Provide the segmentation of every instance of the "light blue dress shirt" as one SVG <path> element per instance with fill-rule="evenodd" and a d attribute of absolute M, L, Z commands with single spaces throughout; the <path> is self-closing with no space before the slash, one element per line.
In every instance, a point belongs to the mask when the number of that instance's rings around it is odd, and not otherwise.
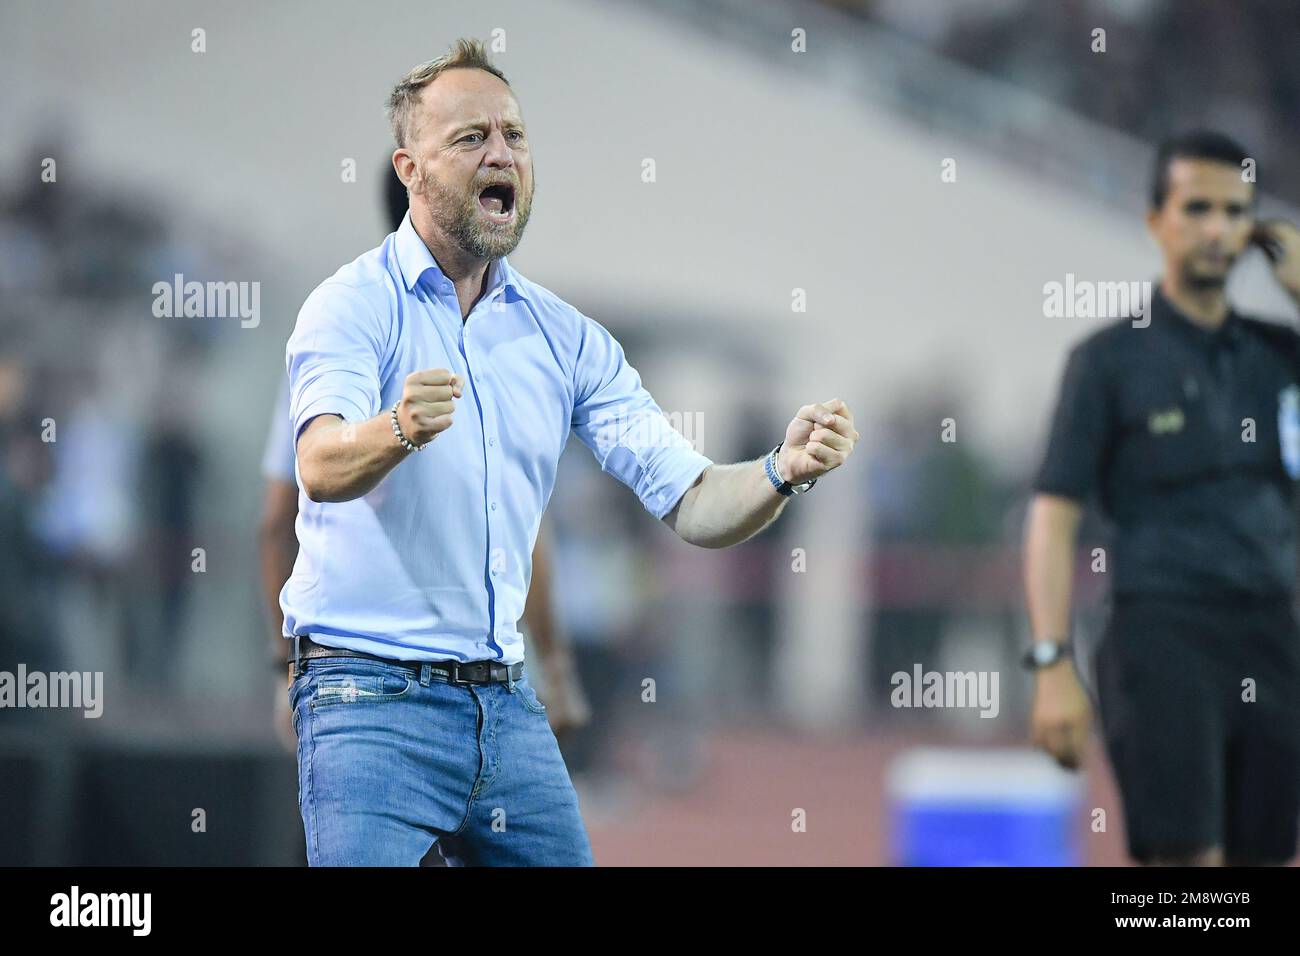
<path fill-rule="evenodd" d="M 571 430 L 591 449 L 602 469 L 632 489 L 652 516 L 663 518 L 711 462 L 672 427 L 613 337 L 601 324 L 514 271 L 504 257 L 489 264 L 487 290 L 463 323 L 456 292 L 411 224 L 409 213 L 395 233 L 317 286 L 303 305 L 286 351 L 293 436 L 314 417 L 329 412 L 356 423 L 391 409 L 411 372 L 443 367 L 461 375 L 465 384 L 449 429 L 399 463 L 370 494 L 344 503 L 315 503 L 305 495 L 299 473 L 298 559 L 280 597 L 287 635 L 309 635 L 319 643 L 407 660 L 523 660 L 524 650 L 518 627 L 531 577 L 531 555 L 542 514 L 552 493 L 557 464 Z"/>

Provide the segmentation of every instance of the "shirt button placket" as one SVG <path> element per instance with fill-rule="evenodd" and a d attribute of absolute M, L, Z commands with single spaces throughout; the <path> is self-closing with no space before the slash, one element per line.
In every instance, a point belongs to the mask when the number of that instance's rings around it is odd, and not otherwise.
<path fill-rule="evenodd" d="M 492 619 L 498 633 L 501 625 L 497 615 L 496 589 L 503 578 L 501 566 L 510 557 L 503 552 L 504 541 L 500 522 L 496 517 L 499 505 L 500 477 L 501 469 L 494 433 L 496 429 L 495 408 L 490 387 L 483 384 L 483 380 L 490 381 L 490 376 L 484 373 L 479 384 L 479 395 L 483 412 L 483 430 L 485 442 L 485 459 L 487 472 L 488 528 L 489 527 L 491 576 L 494 585 L 492 599 L 494 605 Z M 497 638 L 495 632 L 491 639 Z"/>

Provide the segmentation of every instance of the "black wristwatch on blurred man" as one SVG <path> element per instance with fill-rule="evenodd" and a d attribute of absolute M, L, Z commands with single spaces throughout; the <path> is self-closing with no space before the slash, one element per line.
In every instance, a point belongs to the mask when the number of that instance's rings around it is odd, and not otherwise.
<path fill-rule="evenodd" d="M 1022 658 L 1022 663 L 1025 668 L 1032 671 L 1037 671 L 1055 664 L 1064 659 L 1072 658 L 1073 645 L 1068 639 L 1057 641 L 1048 639 L 1034 642 Z"/>

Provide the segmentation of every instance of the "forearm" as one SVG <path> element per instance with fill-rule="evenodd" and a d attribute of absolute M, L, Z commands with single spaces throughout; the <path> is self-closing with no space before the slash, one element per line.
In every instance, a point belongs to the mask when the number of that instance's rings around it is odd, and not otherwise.
<path fill-rule="evenodd" d="M 1026 534 L 1024 580 L 1032 635 L 1035 640 L 1064 640 L 1069 632 L 1070 608 L 1077 529 L 1077 513 L 1067 510 L 1063 513 L 1060 504 L 1038 495 L 1031 504 Z"/>
<path fill-rule="evenodd" d="M 675 521 L 669 522 L 679 536 L 690 544 L 706 548 L 724 548 L 744 541 L 761 531 L 781 513 L 788 499 L 777 492 L 765 474 L 763 458 L 754 461 L 709 466 L 692 488 L 688 490 L 675 510 Z"/>
<path fill-rule="evenodd" d="M 359 498 L 375 488 L 385 476 L 411 452 L 394 439 L 390 413 L 383 413 L 365 421 L 350 425 L 334 414 L 320 416 L 309 424 L 298 442 L 299 470 L 307 496 L 314 502 L 342 502 Z"/>

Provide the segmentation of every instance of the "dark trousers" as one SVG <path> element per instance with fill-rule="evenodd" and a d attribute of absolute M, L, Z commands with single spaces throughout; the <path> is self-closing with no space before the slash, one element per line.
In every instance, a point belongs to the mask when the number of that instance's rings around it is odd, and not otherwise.
<path fill-rule="evenodd" d="M 1220 846 L 1228 863 L 1279 863 L 1295 855 L 1300 814 L 1300 630 L 1289 598 L 1210 599 L 1178 596 L 1116 596 L 1096 658 L 1097 694 L 1105 744 L 1122 795 L 1129 853 L 1139 861 L 1183 856 Z"/>

